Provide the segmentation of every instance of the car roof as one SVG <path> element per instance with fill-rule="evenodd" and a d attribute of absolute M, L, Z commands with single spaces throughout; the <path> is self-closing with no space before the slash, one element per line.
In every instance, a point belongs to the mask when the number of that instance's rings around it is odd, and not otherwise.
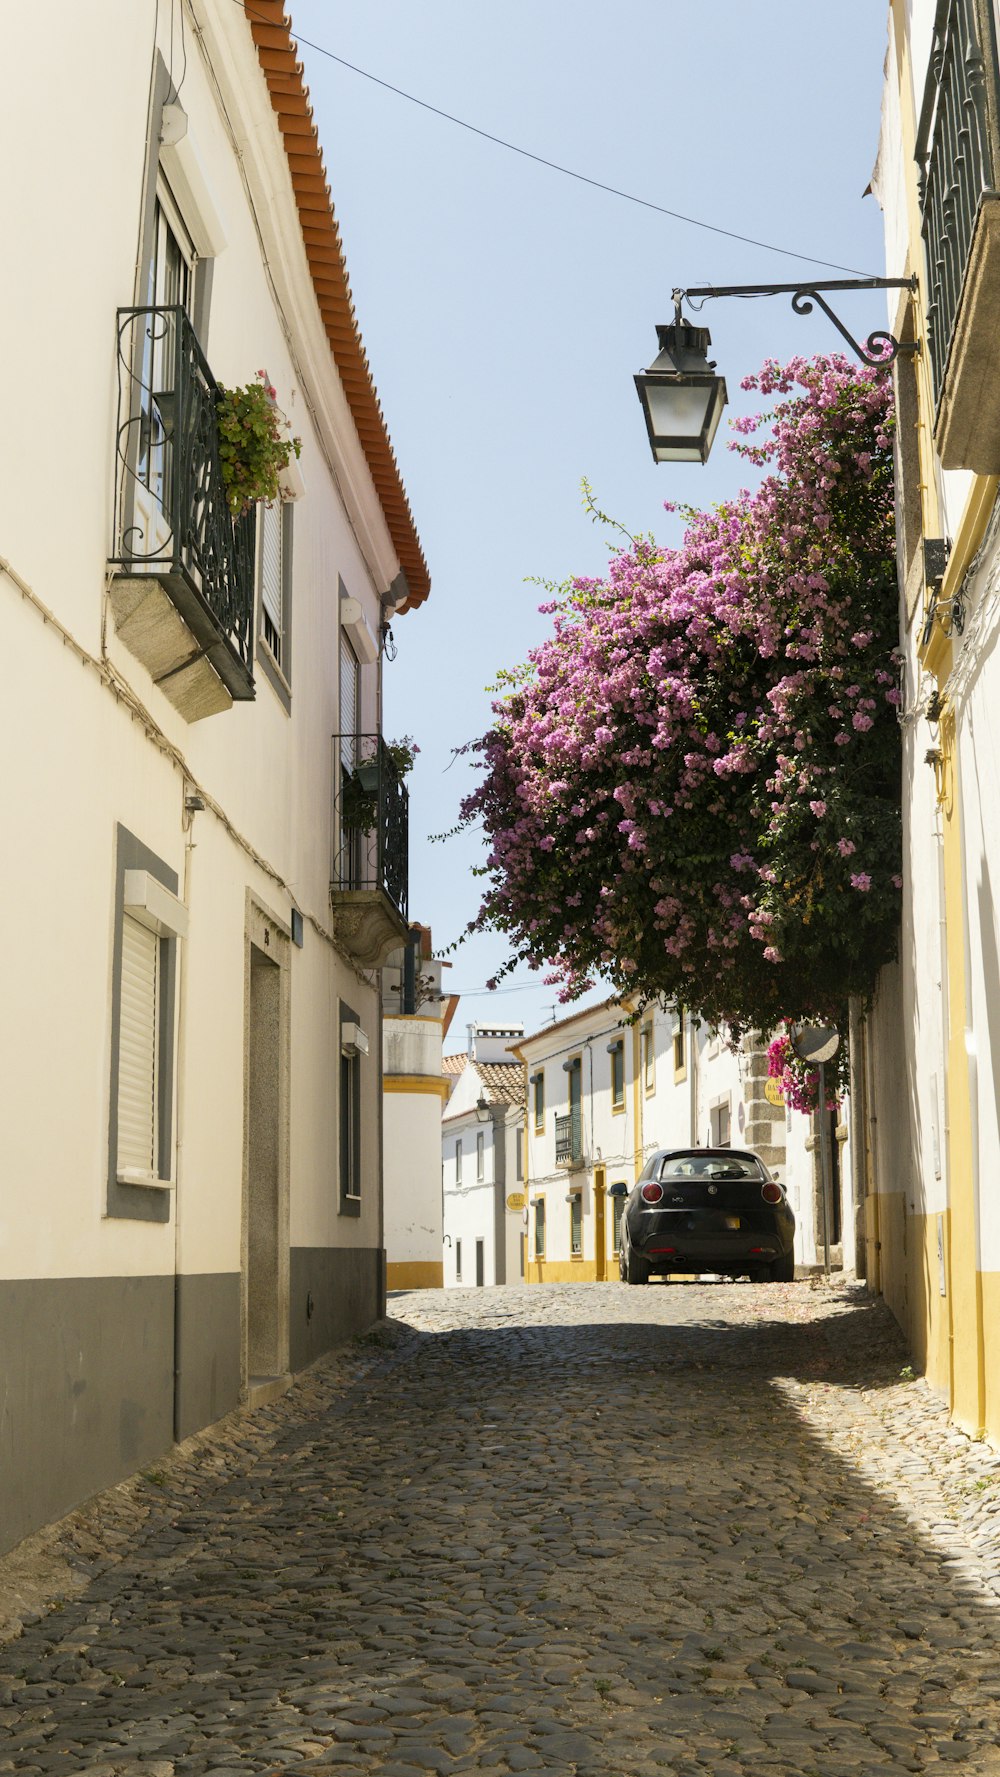
<path fill-rule="evenodd" d="M 649 1159 L 664 1157 L 675 1157 L 688 1156 L 702 1158 L 743 1158 L 753 1160 L 764 1166 L 759 1155 L 753 1150 L 736 1148 L 731 1146 L 721 1147 L 685 1146 L 687 1147 L 667 1147 L 654 1150 Z"/>

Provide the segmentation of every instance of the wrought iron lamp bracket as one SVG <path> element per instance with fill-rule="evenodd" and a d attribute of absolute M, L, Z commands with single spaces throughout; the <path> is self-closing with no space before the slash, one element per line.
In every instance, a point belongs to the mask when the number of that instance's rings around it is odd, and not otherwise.
<path fill-rule="evenodd" d="M 791 298 L 791 307 L 796 314 L 807 315 L 818 305 L 862 362 L 875 367 L 887 366 L 900 356 L 916 353 L 919 349 L 918 341 L 901 341 L 885 329 L 874 329 L 862 343 L 856 340 L 825 299 L 824 293 L 884 289 L 905 289 L 916 292 L 917 276 L 902 279 L 884 278 L 850 279 L 804 284 L 713 286 L 674 290 L 675 323 L 682 323 L 681 305 L 685 299 L 692 301 L 729 297 L 752 298 L 788 294 Z"/>

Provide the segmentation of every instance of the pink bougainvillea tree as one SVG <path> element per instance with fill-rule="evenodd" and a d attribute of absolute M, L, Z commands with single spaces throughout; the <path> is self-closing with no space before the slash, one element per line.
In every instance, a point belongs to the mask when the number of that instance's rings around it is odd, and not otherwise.
<path fill-rule="evenodd" d="M 463 821 L 483 823 L 489 843 L 484 899 L 474 927 L 506 933 L 515 962 L 549 967 L 563 999 L 573 999 L 597 976 L 619 992 L 688 1006 L 712 1023 L 769 1031 L 791 1017 L 842 1021 L 848 994 L 870 992 L 878 968 L 895 953 L 900 882 L 899 753 L 890 383 L 886 373 L 834 357 L 768 365 L 744 385 L 777 400 L 771 413 L 736 422 L 736 449 L 768 470 L 759 488 L 705 513 L 690 512 L 682 546 L 668 549 L 642 537 L 613 556 L 604 578 L 571 580 L 545 609 L 554 616 L 553 632 L 520 669 L 502 675 L 491 729 L 477 745 L 485 776 L 463 805 Z"/>

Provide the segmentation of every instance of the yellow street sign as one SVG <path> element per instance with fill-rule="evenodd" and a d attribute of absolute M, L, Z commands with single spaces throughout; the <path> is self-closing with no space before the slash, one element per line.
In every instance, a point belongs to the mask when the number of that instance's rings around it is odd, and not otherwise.
<path fill-rule="evenodd" d="M 776 1106 L 783 1106 L 785 1102 L 781 1080 L 776 1077 L 769 1077 L 765 1083 L 765 1097 L 770 1104 Z"/>
<path fill-rule="evenodd" d="M 523 1210 L 525 1208 L 526 1200 L 524 1192 L 513 1192 L 506 1197 L 506 1206 L 508 1210 L 514 1212 Z"/>

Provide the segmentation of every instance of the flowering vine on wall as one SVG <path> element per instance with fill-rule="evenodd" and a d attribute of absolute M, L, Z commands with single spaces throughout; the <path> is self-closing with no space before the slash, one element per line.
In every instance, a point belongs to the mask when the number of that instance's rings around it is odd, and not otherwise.
<path fill-rule="evenodd" d="M 513 965 L 547 966 L 563 1000 L 573 999 L 598 975 L 617 991 L 686 1005 L 711 1023 L 770 1031 L 788 1017 L 843 1023 L 848 994 L 869 994 L 879 968 L 896 954 L 900 879 L 900 745 L 890 383 L 887 373 L 833 357 L 767 365 L 743 386 L 779 398 L 772 412 L 735 422 L 737 451 L 770 471 L 759 488 L 707 512 L 687 512 L 688 529 L 676 550 L 642 537 L 613 555 L 605 578 L 571 580 L 543 610 L 554 616 L 553 632 L 520 669 L 502 675 L 492 729 L 477 744 L 485 777 L 461 808 L 464 823 L 482 822 L 489 841 L 485 892 L 475 928 L 506 933 Z"/>

